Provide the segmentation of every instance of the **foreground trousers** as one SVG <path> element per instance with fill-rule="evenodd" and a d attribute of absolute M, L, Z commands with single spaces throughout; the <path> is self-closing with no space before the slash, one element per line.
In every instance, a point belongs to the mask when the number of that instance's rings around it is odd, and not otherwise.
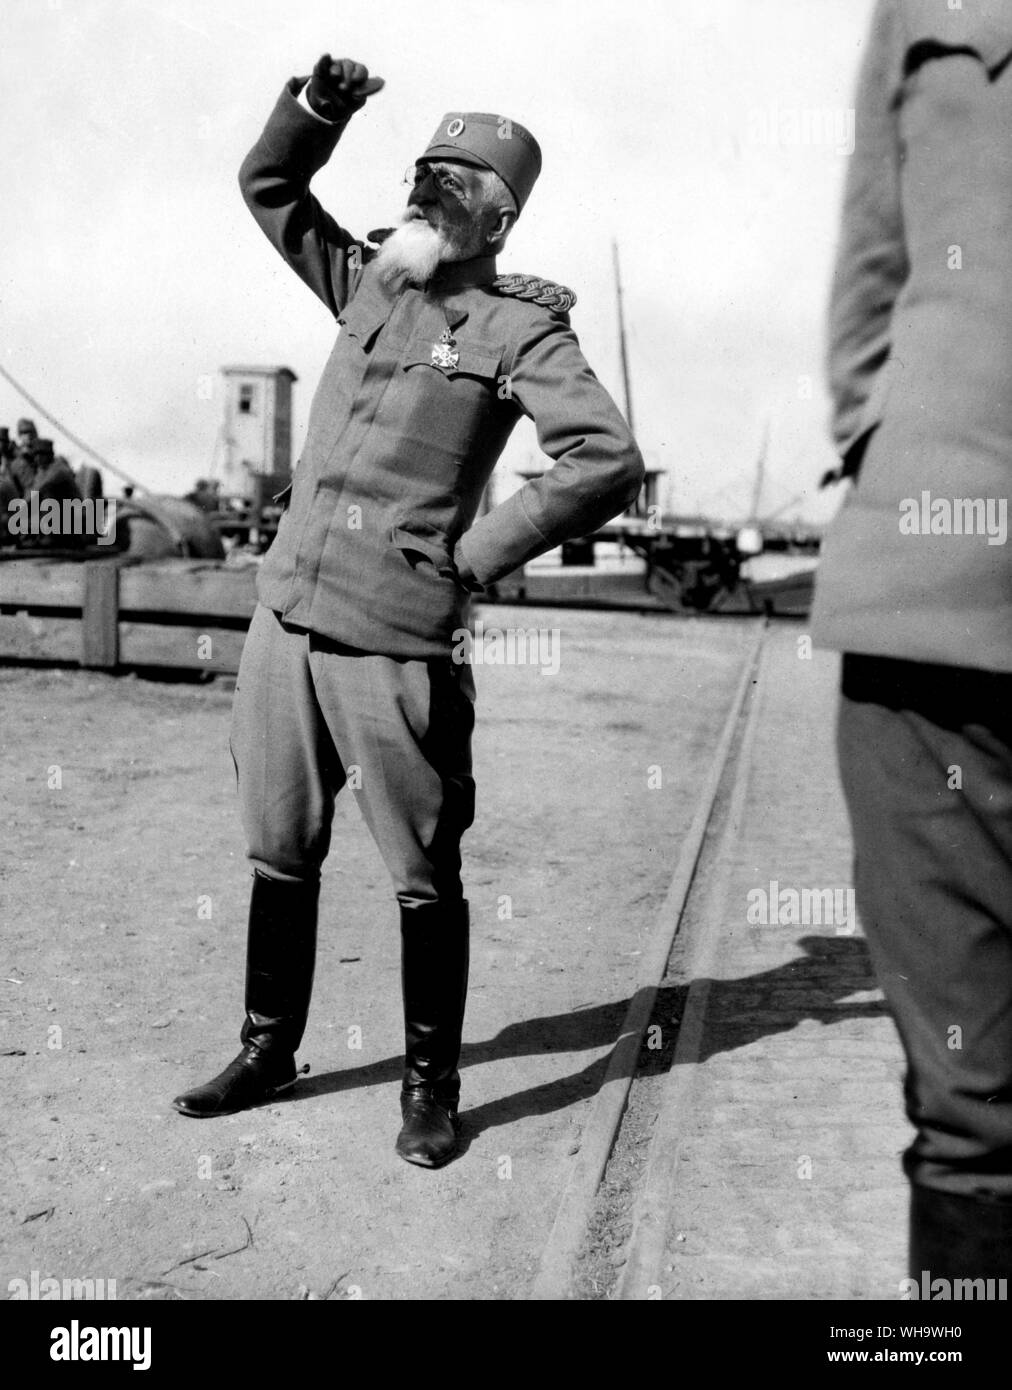
<path fill-rule="evenodd" d="M 857 903 L 880 985 L 894 1014 L 907 1058 L 906 1109 L 917 1134 L 903 1161 L 913 1187 L 988 1203 L 1012 1204 L 1012 676 L 847 654 L 844 659 L 838 737 L 841 776 L 853 830 Z"/>
<path fill-rule="evenodd" d="M 244 647 L 236 684 L 230 745 L 236 768 L 242 819 L 251 865 L 272 878 L 302 881 L 316 879 L 329 850 L 335 797 L 346 784 L 355 796 L 392 879 L 397 898 L 404 908 L 461 898 L 460 838 L 474 819 L 474 793 L 470 746 L 474 720 L 471 666 L 450 659 L 406 660 L 365 653 L 314 634 L 286 627 L 271 609 L 258 605 Z"/>

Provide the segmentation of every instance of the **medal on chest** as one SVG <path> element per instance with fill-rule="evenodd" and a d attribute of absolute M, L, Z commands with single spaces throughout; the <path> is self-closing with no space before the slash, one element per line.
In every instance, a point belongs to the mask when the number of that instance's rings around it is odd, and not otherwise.
<path fill-rule="evenodd" d="M 459 360 L 459 352 L 456 347 L 456 341 L 452 335 L 449 326 L 443 332 L 440 338 L 432 347 L 431 364 L 437 368 L 446 369 L 453 369 L 457 367 Z"/>

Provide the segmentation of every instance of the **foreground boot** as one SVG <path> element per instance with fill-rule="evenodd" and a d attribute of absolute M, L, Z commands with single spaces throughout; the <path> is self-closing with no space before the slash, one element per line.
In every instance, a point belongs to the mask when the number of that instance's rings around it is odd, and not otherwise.
<path fill-rule="evenodd" d="M 402 977 L 405 1023 L 405 1067 L 401 1098 L 402 1127 L 396 1143 L 396 1153 L 406 1161 L 426 1167 L 437 1167 L 449 1160 L 457 1151 L 460 1079 L 458 1068 L 467 985 L 469 958 L 469 911 L 467 901 L 455 900 L 401 908 Z"/>
<path fill-rule="evenodd" d="M 171 1103 L 181 1114 L 195 1118 L 206 1118 L 230 1115 L 269 1100 L 293 1086 L 297 1076 L 294 1055 L 275 1057 L 269 1052 L 263 1052 L 254 1044 L 250 1044 L 217 1076 L 205 1084 L 179 1096 Z"/>
<path fill-rule="evenodd" d="M 246 1015 L 240 1035 L 244 1048 L 225 1070 L 209 1082 L 176 1098 L 172 1103 L 180 1113 L 195 1119 L 230 1115 L 270 1099 L 291 1087 L 296 1079 L 295 1052 L 301 1041 L 308 1013 L 315 963 L 319 882 L 291 882 L 272 879 L 255 870 L 250 905 L 247 950 L 245 999 Z"/>
<path fill-rule="evenodd" d="M 1012 1203 L 1001 1203 L 912 1185 L 910 1211 L 909 1276 L 920 1284 L 924 1275 L 951 1281 L 1012 1279 Z"/>

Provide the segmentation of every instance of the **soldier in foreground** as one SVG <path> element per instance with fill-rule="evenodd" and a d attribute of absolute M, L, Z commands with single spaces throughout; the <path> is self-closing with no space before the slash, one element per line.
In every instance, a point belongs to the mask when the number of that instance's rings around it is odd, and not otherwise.
<path fill-rule="evenodd" d="M 487 113 L 449 112 L 419 159 L 400 228 L 369 245 L 339 225 L 309 192 L 309 181 L 330 157 L 350 118 L 384 84 L 360 63 L 322 57 L 310 78 L 290 79 L 239 175 L 244 198 L 268 238 L 342 327 L 317 391 L 288 507 L 258 579 L 258 600 L 237 679 L 231 743 L 253 880 L 247 945 L 246 1010 L 240 1054 L 218 1077 L 174 1101 L 179 1112 L 196 1118 L 233 1113 L 293 1085 L 314 970 L 321 865 L 328 852 L 335 795 L 349 782 L 392 878 L 400 913 L 405 1050 L 398 1154 L 409 1162 L 436 1167 L 457 1150 L 460 1045 L 468 976 L 469 908 L 461 884 L 460 840 L 475 815 L 470 747 L 474 692 L 471 670 L 450 654 L 467 620 L 471 595 L 566 539 L 592 531 L 633 502 L 644 478 L 641 456 L 617 408 L 586 363 L 568 321 L 569 291 L 527 276 L 498 277 L 496 260 L 541 171 L 541 149 L 522 125 Z M 521 414 L 531 417 L 553 468 L 475 522 L 489 476 Z"/>
<path fill-rule="evenodd" d="M 1012 197 L 1007 165 L 1012 132 L 1012 14 L 1004 0 L 948 8 L 912 0 L 878 0 L 859 85 L 856 146 L 850 168 L 831 314 L 830 372 L 843 472 L 857 479 L 823 549 L 812 622 L 817 640 L 844 652 L 838 739 L 841 773 L 853 830 L 857 903 L 881 986 L 894 1013 L 907 1057 L 906 1112 L 917 1133 L 903 1160 L 910 1183 L 910 1277 L 982 1280 L 1012 1274 L 1012 564 L 1006 542 L 1012 431 Z"/>

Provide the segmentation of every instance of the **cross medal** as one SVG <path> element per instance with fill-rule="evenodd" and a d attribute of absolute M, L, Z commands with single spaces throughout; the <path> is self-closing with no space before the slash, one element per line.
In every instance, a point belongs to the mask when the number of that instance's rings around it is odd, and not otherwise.
<path fill-rule="evenodd" d="M 459 352 L 456 348 L 456 342 L 451 333 L 448 325 L 444 330 L 439 340 L 432 346 L 431 365 L 443 369 L 453 369 L 457 367 L 459 360 Z"/>

